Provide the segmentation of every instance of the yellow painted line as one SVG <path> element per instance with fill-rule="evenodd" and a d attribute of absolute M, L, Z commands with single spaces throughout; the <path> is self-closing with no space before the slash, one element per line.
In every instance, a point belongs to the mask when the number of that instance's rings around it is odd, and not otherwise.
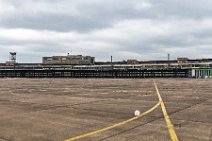
<path fill-rule="evenodd" d="M 128 123 L 135 120 L 140 118 L 150 113 L 156 109 L 158 106 L 159 108 L 160 102 L 158 102 L 155 106 L 143 113 L 138 116 L 136 116 L 125 121 L 123 121 L 121 122 L 108 127 L 103 128 L 95 131 L 91 132 L 81 135 L 65 140 L 66 141 L 72 141 L 83 138 L 96 134 L 98 134 L 98 133 L 106 131 L 117 127 Z"/>
<path fill-rule="evenodd" d="M 175 131 L 174 128 L 173 124 L 172 123 L 166 110 L 165 104 L 164 103 L 160 94 L 156 83 L 154 81 L 154 83 L 157 93 L 159 100 L 163 113 L 167 126 L 167 127 L 169 131 L 170 137 L 172 141 L 179 141 Z"/>

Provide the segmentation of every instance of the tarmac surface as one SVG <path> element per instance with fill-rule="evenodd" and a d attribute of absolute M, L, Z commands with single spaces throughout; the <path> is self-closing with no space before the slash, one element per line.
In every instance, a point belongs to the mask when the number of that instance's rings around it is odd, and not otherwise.
<path fill-rule="evenodd" d="M 134 117 L 134 111 L 138 110 L 142 113 L 153 107 L 158 101 L 158 97 L 153 83 L 153 79 L 48 79 L 4 78 L 0 80 L 0 141 L 61 141 L 106 127 L 107 127 Z M 180 141 L 212 141 L 212 80 L 206 79 L 154 79 L 158 86 L 159 90 L 176 133 Z M 136 120 L 110 130 L 87 137 L 79 139 L 79 141 L 171 141 L 166 123 L 160 105 L 157 109 L 143 117 Z"/>

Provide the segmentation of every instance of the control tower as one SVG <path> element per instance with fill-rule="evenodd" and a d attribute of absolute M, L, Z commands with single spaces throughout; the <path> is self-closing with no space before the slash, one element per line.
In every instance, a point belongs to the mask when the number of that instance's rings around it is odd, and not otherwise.
<path fill-rule="evenodd" d="M 16 61 L 16 54 L 17 56 L 16 52 L 9 52 L 9 61 L 6 61 L 6 65 L 15 65 Z"/>

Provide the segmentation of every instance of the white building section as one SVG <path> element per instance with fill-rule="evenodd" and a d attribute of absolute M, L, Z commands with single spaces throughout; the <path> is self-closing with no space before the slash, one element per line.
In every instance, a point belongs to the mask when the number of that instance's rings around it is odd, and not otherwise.
<path fill-rule="evenodd" d="M 212 78 L 212 68 L 205 69 L 201 68 L 196 68 L 198 69 L 192 69 L 192 77 L 199 78 Z"/>

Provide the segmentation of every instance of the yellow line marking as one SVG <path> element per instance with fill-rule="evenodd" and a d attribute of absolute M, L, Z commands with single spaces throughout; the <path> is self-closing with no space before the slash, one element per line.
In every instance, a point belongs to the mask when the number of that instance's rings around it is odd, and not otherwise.
<path fill-rule="evenodd" d="M 173 124 L 172 123 L 166 110 L 165 104 L 164 103 L 160 94 L 156 83 L 155 82 L 154 80 L 155 89 L 156 89 L 159 100 L 163 113 L 167 126 L 167 127 L 169 131 L 170 137 L 172 141 L 179 141 L 175 131 L 174 128 Z"/>
<path fill-rule="evenodd" d="M 150 113 L 156 109 L 156 108 L 160 106 L 160 102 L 158 102 L 155 106 L 143 113 L 138 116 L 131 118 L 125 121 L 123 121 L 121 122 L 108 127 L 103 128 L 95 131 L 91 132 L 81 135 L 65 140 L 66 141 L 72 141 L 83 138 L 96 134 L 98 134 L 98 133 L 106 131 L 114 128 L 128 123 L 135 120 L 140 118 Z"/>

